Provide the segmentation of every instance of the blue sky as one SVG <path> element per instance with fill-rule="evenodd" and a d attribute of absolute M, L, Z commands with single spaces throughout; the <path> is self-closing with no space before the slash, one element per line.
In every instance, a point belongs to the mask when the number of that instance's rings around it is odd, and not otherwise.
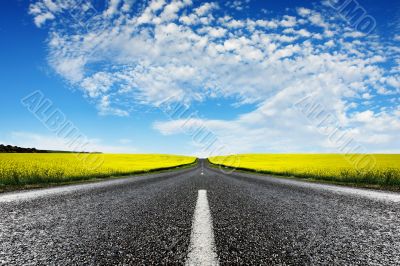
<path fill-rule="evenodd" d="M 351 1 L 339 8 L 343 1 L 233 1 L 155 0 L 151 1 L 113 0 L 86 2 L 74 1 L 39 0 L 35 1 L 8 1 L 2 4 L 0 30 L 3 40 L 0 44 L 1 68 L 0 143 L 50 149 L 85 149 L 117 153 L 177 153 L 203 156 L 232 153 L 265 152 L 344 152 L 346 140 L 354 145 L 350 151 L 379 152 L 400 152 L 400 99 L 400 1 Z M 91 146 L 70 146 L 71 139 L 48 129 L 45 122 L 35 117 L 20 100 L 36 90 L 52 102 L 52 108 L 61 110 L 67 120 L 72 122 Z M 175 106 L 188 110 L 180 116 L 170 114 Z M 322 115 L 316 118 L 311 114 L 310 105 L 318 108 Z M 339 132 L 347 139 L 342 142 L 334 139 L 333 132 Z M 357 6 L 352 20 L 346 12 Z M 199 137 L 196 133 L 208 136 L 209 142 Z"/>

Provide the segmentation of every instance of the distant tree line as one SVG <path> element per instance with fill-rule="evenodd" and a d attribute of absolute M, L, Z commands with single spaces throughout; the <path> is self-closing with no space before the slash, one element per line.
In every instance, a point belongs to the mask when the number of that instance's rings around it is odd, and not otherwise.
<path fill-rule="evenodd" d="M 46 153 L 49 151 L 42 150 L 38 150 L 35 148 L 24 148 L 16 146 L 8 145 L 6 145 L 0 144 L 0 152 L 3 153 Z"/>
<path fill-rule="evenodd" d="M 16 146 L 0 144 L 0 153 L 74 153 L 70 151 L 63 151 L 45 150 L 39 150 L 35 148 L 24 148 Z M 87 152 L 79 152 L 82 153 L 89 153 Z M 98 153 L 100 152 L 96 152 L 94 153 Z"/>

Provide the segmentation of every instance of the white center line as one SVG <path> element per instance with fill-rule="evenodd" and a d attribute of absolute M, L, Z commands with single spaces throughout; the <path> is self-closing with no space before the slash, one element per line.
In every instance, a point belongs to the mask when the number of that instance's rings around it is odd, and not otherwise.
<path fill-rule="evenodd" d="M 190 244 L 189 248 L 188 257 L 186 261 L 186 265 L 195 266 L 193 265 L 200 266 L 205 265 L 209 266 L 214 265 L 219 265 L 218 258 L 216 253 L 214 241 L 214 237 L 212 225 L 212 220 L 208 202 L 207 197 L 207 190 L 198 190 L 198 197 L 194 214 Z"/>

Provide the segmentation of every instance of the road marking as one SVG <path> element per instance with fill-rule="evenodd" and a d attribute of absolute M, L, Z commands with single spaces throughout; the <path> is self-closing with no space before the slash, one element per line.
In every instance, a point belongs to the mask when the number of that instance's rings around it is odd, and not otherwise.
<path fill-rule="evenodd" d="M 198 190 L 198 197 L 194 214 L 192 229 L 191 238 L 188 255 L 185 265 L 192 266 L 215 265 L 219 265 L 218 258 L 216 253 L 214 241 L 214 237 L 212 225 L 212 220 L 208 202 L 207 197 L 207 190 Z"/>

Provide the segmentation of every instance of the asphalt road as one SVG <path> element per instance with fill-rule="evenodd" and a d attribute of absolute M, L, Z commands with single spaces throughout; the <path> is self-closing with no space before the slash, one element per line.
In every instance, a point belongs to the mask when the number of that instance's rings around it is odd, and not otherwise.
<path fill-rule="evenodd" d="M 99 183 L 4 194 L 0 195 L 0 265 L 161 265 L 190 264 L 189 251 L 203 241 L 210 241 L 206 246 L 220 264 L 274 265 L 400 265 L 400 194 L 313 184 L 258 175 L 238 173 L 227 175 L 216 169 L 211 169 L 201 161 L 198 167 L 181 171 L 108 181 Z M 196 231 L 214 235 L 193 240 Z M 212 228 L 207 226 L 207 219 L 211 220 Z M 196 216 L 206 220 L 195 222 Z"/>

